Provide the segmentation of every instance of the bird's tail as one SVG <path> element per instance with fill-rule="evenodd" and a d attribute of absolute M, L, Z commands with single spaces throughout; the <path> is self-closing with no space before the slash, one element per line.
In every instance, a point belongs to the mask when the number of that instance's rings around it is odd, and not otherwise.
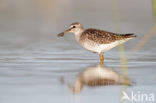
<path fill-rule="evenodd" d="M 130 33 L 128 34 L 121 35 L 125 38 L 132 38 L 137 36 L 132 33 Z"/>

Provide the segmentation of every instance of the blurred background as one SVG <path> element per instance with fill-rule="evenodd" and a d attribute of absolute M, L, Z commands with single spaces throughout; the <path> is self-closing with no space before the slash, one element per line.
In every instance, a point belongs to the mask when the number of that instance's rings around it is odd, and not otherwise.
<path fill-rule="evenodd" d="M 76 22 L 80 22 L 86 28 L 92 27 L 106 30 L 108 31 L 117 32 L 116 27 L 119 26 L 120 32 L 125 33 L 134 33 L 138 36 L 138 40 L 144 35 L 152 28 L 154 24 L 153 9 L 151 0 L 143 0 L 139 1 L 131 0 L 124 1 L 122 0 L 118 0 L 114 3 L 115 0 L 97 0 L 99 1 L 91 0 L 84 0 L 86 1 L 78 0 L 10 0 L 0 0 L 0 35 L 1 37 L 0 44 L 3 44 L 1 48 L 14 49 L 15 47 L 21 49 L 30 48 L 37 43 L 42 42 L 44 46 L 38 45 L 43 49 L 45 45 L 49 45 L 54 46 L 53 42 L 70 42 L 74 43 L 71 48 L 75 47 L 75 41 L 72 36 L 69 36 L 64 39 L 56 39 L 56 35 L 66 29 L 71 23 Z M 155 36 L 146 44 L 146 47 L 150 46 L 154 46 L 154 42 Z M 116 11 L 119 16 L 119 21 L 118 25 L 116 22 Z M 45 41 L 49 42 L 51 43 L 45 43 Z M 117 5 L 117 11 L 115 9 Z M 135 46 L 136 39 L 134 44 Z M 70 44 L 72 43 L 67 43 Z"/>
<path fill-rule="evenodd" d="M 82 94 L 78 96 L 74 96 L 68 86 L 68 84 L 73 83 L 79 72 L 90 66 L 97 64 L 99 62 L 97 54 L 91 53 L 81 48 L 75 41 L 74 35 L 70 34 L 65 35 L 64 38 L 57 38 L 57 34 L 67 29 L 70 24 L 74 22 L 79 22 L 86 28 L 96 28 L 119 33 L 133 33 L 137 35 L 137 38 L 125 43 L 125 53 L 128 60 L 127 62 L 129 77 L 131 79 L 135 82 L 135 86 L 131 87 L 127 87 L 129 91 L 139 91 L 147 93 L 152 93 L 156 95 L 156 75 L 155 77 L 156 69 L 156 47 L 155 49 L 156 41 L 156 37 L 154 32 L 151 32 L 154 26 L 154 20 L 152 0 L 0 0 L 0 103 L 38 103 L 42 102 L 51 103 L 70 103 L 76 102 L 91 103 L 101 101 L 112 103 L 116 103 L 120 102 L 121 86 L 110 86 L 91 89 L 87 87 L 83 88 Z M 120 62 L 120 57 L 118 53 L 118 47 L 105 54 L 105 64 L 110 68 L 122 74 Z M 135 55 L 131 55 L 137 44 L 144 36 L 149 34 L 150 36 L 147 41 L 139 50 Z"/>

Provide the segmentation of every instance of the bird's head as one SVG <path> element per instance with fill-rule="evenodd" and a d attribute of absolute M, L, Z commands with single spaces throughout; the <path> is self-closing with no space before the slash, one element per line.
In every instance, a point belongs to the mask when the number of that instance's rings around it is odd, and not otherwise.
<path fill-rule="evenodd" d="M 73 23 L 69 26 L 69 28 L 63 32 L 57 35 L 60 37 L 60 36 L 64 36 L 64 34 L 69 33 L 74 33 L 76 35 L 83 31 L 83 28 L 81 24 L 77 22 Z"/>

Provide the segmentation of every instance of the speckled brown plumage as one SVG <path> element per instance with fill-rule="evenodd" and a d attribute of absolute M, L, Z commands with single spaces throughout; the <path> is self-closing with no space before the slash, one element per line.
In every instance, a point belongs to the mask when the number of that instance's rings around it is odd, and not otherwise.
<path fill-rule="evenodd" d="M 80 37 L 82 41 L 88 39 L 95 42 L 99 44 L 106 44 L 117 41 L 118 40 L 122 40 L 128 38 L 137 37 L 133 34 L 118 34 L 110 32 L 109 32 L 102 30 L 95 29 L 91 28 L 88 29 L 87 29 L 82 33 L 81 37 Z"/>

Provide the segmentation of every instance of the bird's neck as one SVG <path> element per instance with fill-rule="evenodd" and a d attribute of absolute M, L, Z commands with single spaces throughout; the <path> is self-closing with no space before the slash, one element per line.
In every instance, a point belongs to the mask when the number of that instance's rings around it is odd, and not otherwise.
<path fill-rule="evenodd" d="M 81 29 L 80 29 L 76 32 L 75 33 L 75 37 L 78 42 L 84 30 L 82 27 Z"/>

